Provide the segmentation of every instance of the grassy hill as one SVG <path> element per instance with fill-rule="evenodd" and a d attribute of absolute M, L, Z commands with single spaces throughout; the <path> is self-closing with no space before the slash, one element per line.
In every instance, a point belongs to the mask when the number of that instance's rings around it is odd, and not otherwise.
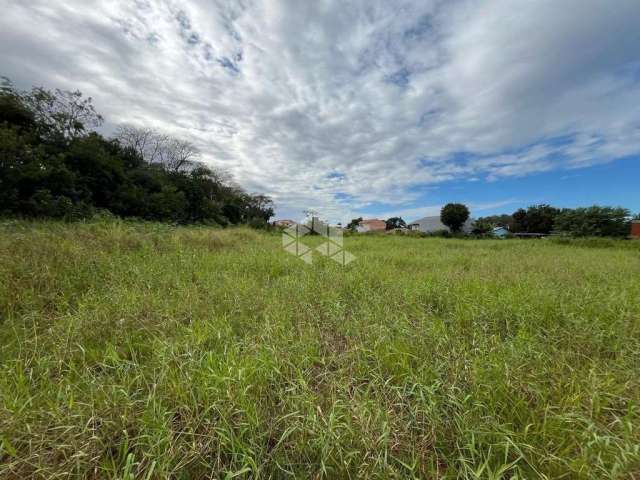
<path fill-rule="evenodd" d="M 279 235 L 240 229 L 217 229 L 111 222 L 86 224 L 8 222 L 0 225 L 0 478 L 244 478 L 560 478 L 639 478 L 640 466 L 640 242 L 475 241 L 375 236 L 346 237 L 346 248 L 358 258 L 346 268 L 318 256 L 311 267 L 283 251 Z"/>

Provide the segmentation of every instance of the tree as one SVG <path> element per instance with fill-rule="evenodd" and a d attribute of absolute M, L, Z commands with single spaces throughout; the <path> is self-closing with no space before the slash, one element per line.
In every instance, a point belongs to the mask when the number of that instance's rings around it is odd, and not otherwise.
<path fill-rule="evenodd" d="M 0 84 L 0 124 L 7 122 L 7 124 L 22 128 L 29 128 L 33 127 L 35 120 L 33 113 L 26 107 L 20 95 L 15 89 L 13 85 L 7 77 L 0 77 L 3 80 Z"/>
<path fill-rule="evenodd" d="M 61 137 L 66 139 L 75 138 L 84 134 L 90 129 L 99 127 L 103 122 L 103 117 L 97 113 L 92 103 L 92 97 L 83 98 L 83 94 L 78 90 L 74 91 L 60 90 L 50 91 L 40 87 L 35 87 L 28 93 L 22 93 L 21 97 L 24 104 L 33 114 L 40 128 L 40 133 L 54 138 Z"/>
<path fill-rule="evenodd" d="M 513 220 L 513 231 L 517 233 L 524 232 L 528 232 L 527 213 L 525 209 L 520 208 L 512 214 Z"/>
<path fill-rule="evenodd" d="M 556 215 L 559 213 L 559 209 L 546 204 L 541 204 L 528 207 L 527 209 L 518 209 L 513 215 L 515 232 L 532 233 L 540 233 L 547 234 L 552 231 Z"/>
<path fill-rule="evenodd" d="M 488 220 L 484 218 L 478 218 L 473 224 L 472 229 L 472 233 L 476 235 L 485 235 L 489 234 L 493 232 L 494 225 Z"/>
<path fill-rule="evenodd" d="M 489 225 L 493 228 L 498 227 L 504 227 L 513 232 L 514 220 L 513 215 L 507 214 L 500 214 L 498 215 L 493 215 L 489 216 L 481 217 L 476 220 L 476 223 L 480 225 Z"/>
<path fill-rule="evenodd" d="M 192 143 L 188 141 L 174 138 L 149 128 L 143 128 L 127 125 L 121 125 L 116 132 L 116 138 L 123 146 L 131 148 L 149 164 L 160 164 L 166 169 L 174 172 L 193 169 L 197 165 L 200 153 L 197 147 Z"/>
<path fill-rule="evenodd" d="M 182 140 L 173 138 L 169 138 L 165 146 L 162 159 L 162 164 L 169 170 L 175 172 L 192 168 L 197 162 L 200 156 L 200 153 L 197 147 L 192 143 L 186 140 Z"/>
<path fill-rule="evenodd" d="M 386 230 L 390 230 L 400 228 L 406 228 L 407 226 L 405 221 L 400 217 L 393 217 L 386 220 Z"/>
<path fill-rule="evenodd" d="M 130 148 L 134 151 L 149 164 L 157 162 L 161 146 L 164 142 L 154 130 L 149 128 L 138 127 L 127 125 L 122 125 L 117 128 L 115 138 L 119 141 L 122 146 Z"/>
<path fill-rule="evenodd" d="M 247 193 L 222 172 L 207 168 L 197 161 L 198 150 L 189 142 L 159 134 L 150 129 L 128 127 L 118 130 L 118 139 L 109 139 L 87 128 L 98 125 L 102 120 L 92 107 L 90 98 L 85 100 L 80 92 L 50 92 L 38 87 L 26 95 L 16 91 L 6 79 L 0 86 L 0 214 L 33 217 L 79 219 L 92 215 L 96 209 L 106 210 L 116 215 L 158 221 L 216 223 L 222 225 L 244 223 L 253 226 L 264 226 L 273 214 L 273 204 L 268 196 Z"/>
<path fill-rule="evenodd" d="M 271 217 L 274 215 L 273 202 L 271 198 L 267 196 L 259 194 L 249 195 L 247 199 L 246 218 L 247 222 L 254 222 L 258 219 L 266 225 Z"/>
<path fill-rule="evenodd" d="M 530 206 L 527 210 L 527 221 L 528 231 L 532 233 L 542 233 L 546 234 L 550 233 L 553 229 L 555 218 L 559 211 L 558 209 L 545 204 Z"/>
<path fill-rule="evenodd" d="M 466 205 L 457 203 L 449 203 L 442 208 L 440 218 L 442 223 L 451 229 L 452 232 L 459 232 L 469 217 L 470 213 Z"/>
<path fill-rule="evenodd" d="M 352 231 L 356 231 L 356 229 L 360 224 L 363 220 L 362 216 L 358 218 L 353 219 L 347 224 L 346 229 Z"/>
<path fill-rule="evenodd" d="M 576 236 L 600 236 L 623 237 L 629 234 L 630 228 L 630 214 L 629 210 L 619 207 L 610 207 L 592 206 L 587 208 L 565 209 L 560 211 L 555 220 L 555 228 L 561 232 Z"/>

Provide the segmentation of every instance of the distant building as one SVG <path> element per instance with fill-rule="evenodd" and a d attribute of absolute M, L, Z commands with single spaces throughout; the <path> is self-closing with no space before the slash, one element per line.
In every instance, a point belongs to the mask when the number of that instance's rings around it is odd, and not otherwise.
<path fill-rule="evenodd" d="M 381 231 L 386 231 L 386 222 L 382 220 L 376 219 L 367 219 L 361 221 L 356 227 L 356 231 L 361 233 Z"/>
<path fill-rule="evenodd" d="M 502 226 L 499 226 L 492 229 L 493 236 L 500 238 L 503 238 L 509 235 L 510 233 L 508 229 Z"/>
<path fill-rule="evenodd" d="M 425 233 L 433 233 L 439 231 L 450 231 L 449 227 L 448 227 L 442 223 L 439 216 L 432 216 L 419 219 L 412 222 L 408 225 L 408 228 L 413 231 L 419 231 Z M 462 227 L 462 231 L 469 234 L 472 230 L 472 225 L 475 219 L 469 218 Z"/>
<path fill-rule="evenodd" d="M 283 219 L 281 220 L 277 220 L 272 223 L 277 227 L 288 228 L 297 224 L 295 221 L 287 219 Z"/>
<path fill-rule="evenodd" d="M 631 226 L 631 234 L 632 238 L 640 239 L 640 220 L 633 220 Z"/>
<path fill-rule="evenodd" d="M 519 232 L 518 233 L 514 233 L 514 236 L 520 238 L 543 238 L 549 236 L 549 234 L 543 233 L 520 232 Z"/>

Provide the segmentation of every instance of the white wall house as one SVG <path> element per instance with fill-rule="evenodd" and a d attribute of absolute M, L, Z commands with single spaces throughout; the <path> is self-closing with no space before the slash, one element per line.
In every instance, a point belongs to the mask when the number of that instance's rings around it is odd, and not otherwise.
<path fill-rule="evenodd" d="M 408 224 L 408 228 L 413 231 L 419 231 L 425 233 L 431 233 L 444 230 L 450 231 L 449 227 L 448 227 L 441 222 L 439 216 L 432 216 L 428 217 L 424 217 Z M 462 227 L 462 232 L 469 233 L 471 232 L 474 219 L 469 218 Z"/>

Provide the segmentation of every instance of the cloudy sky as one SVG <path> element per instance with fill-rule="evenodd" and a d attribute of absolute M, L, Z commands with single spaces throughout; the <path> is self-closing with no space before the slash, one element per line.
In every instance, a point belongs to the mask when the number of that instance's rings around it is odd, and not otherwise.
<path fill-rule="evenodd" d="M 300 218 L 304 209 L 313 208 L 331 220 L 347 220 L 356 215 L 385 217 L 400 213 L 408 220 L 434 212 L 446 201 L 466 201 L 477 215 L 513 210 L 520 206 L 543 202 L 564 206 L 603 204 L 623 205 L 640 212 L 640 1 L 636 0 L 379 0 L 0 0 L 0 74 L 10 77 L 19 88 L 35 85 L 83 90 L 106 117 L 105 134 L 121 123 L 152 126 L 197 143 L 207 163 L 229 171 L 244 188 L 273 196 L 279 218 Z"/>

